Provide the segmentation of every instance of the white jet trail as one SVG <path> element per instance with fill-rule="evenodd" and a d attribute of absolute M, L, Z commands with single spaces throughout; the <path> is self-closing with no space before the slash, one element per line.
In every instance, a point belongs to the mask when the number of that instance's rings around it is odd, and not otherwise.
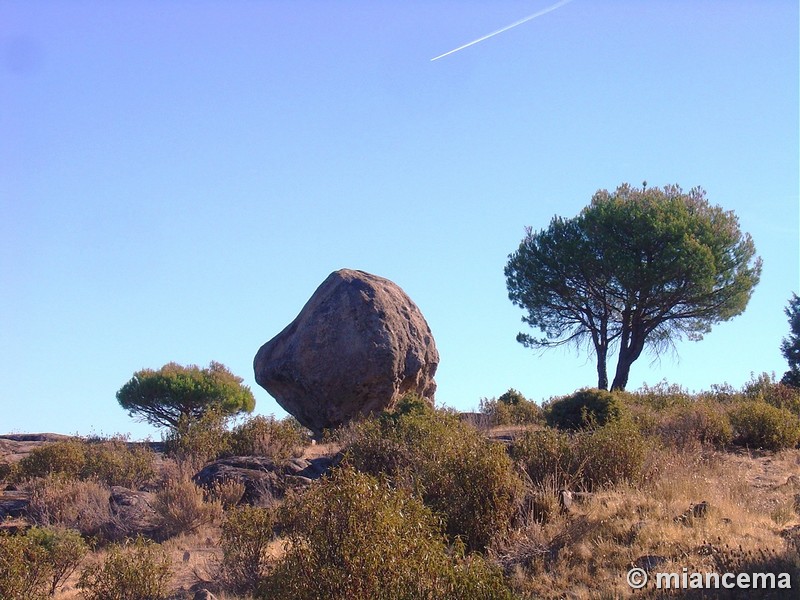
<path fill-rule="evenodd" d="M 546 8 L 524 18 L 500 29 L 445 53 L 431 59 L 431 62 L 442 58 L 476 44 L 527 22 L 557 9 L 573 0 L 560 0 L 560 1 Z"/>

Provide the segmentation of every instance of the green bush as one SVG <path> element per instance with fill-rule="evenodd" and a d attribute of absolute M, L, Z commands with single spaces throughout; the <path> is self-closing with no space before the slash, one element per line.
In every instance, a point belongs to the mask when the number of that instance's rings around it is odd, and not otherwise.
<path fill-rule="evenodd" d="M 50 568 L 49 595 L 54 595 L 57 589 L 61 587 L 76 569 L 88 552 L 89 548 L 79 533 L 75 530 L 62 528 L 41 528 L 33 527 L 26 533 L 26 537 L 35 545 L 44 550 L 44 555 L 40 557 Z"/>
<path fill-rule="evenodd" d="M 779 408 L 784 408 L 796 415 L 800 417 L 800 388 L 787 385 L 783 383 L 775 383 L 769 390 L 764 399 L 768 403 Z"/>
<path fill-rule="evenodd" d="M 461 536 L 470 550 L 484 549 L 494 535 L 506 532 L 517 509 L 522 492 L 522 484 L 503 446 L 487 440 L 473 427 L 459 420 L 457 414 L 427 409 L 421 411 L 388 414 L 379 419 L 363 422 L 347 450 L 352 464 L 359 470 L 375 475 L 386 474 L 396 485 L 420 496 L 425 504 L 444 517 L 447 533 L 453 537 Z"/>
<path fill-rule="evenodd" d="M 635 425 L 639 432 L 646 436 L 651 437 L 659 436 L 663 422 L 667 418 L 666 414 L 673 410 L 680 410 L 676 407 L 664 410 L 655 409 L 650 405 L 632 400 L 628 393 L 616 393 L 621 397 L 625 406 L 625 419 Z"/>
<path fill-rule="evenodd" d="M 647 406 L 656 411 L 662 411 L 676 407 L 689 405 L 693 400 L 689 392 L 678 384 L 669 384 L 665 379 L 653 386 L 649 386 L 645 383 L 638 389 L 632 392 L 616 392 L 627 401 L 633 403 Z"/>
<path fill-rule="evenodd" d="M 739 445 L 768 450 L 778 450 L 796 447 L 800 438 L 800 419 L 786 408 L 779 408 L 761 401 L 746 401 L 734 405 L 730 411 L 730 419 L 735 432 L 734 443 Z"/>
<path fill-rule="evenodd" d="M 606 424 L 605 426 L 577 433 L 574 439 L 573 460 L 573 469 L 582 488 L 589 490 L 623 484 L 641 484 L 646 476 L 645 468 L 646 460 L 652 447 L 631 422 L 623 420 Z"/>
<path fill-rule="evenodd" d="M 433 415 L 435 410 L 431 404 L 419 395 L 413 393 L 409 393 L 401 397 L 393 408 L 380 414 L 379 419 L 385 428 L 391 428 L 396 427 L 401 420 L 415 416 Z M 443 414 L 447 411 L 439 411 Z"/>
<path fill-rule="evenodd" d="M 479 598 L 488 600 L 512 597 L 500 573 L 479 556 L 463 557 L 463 546 L 449 550 L 441 533 L 439 520 L 414 496 L 403 490 L 392 487 L 385 481 L 343 466 L 285 507 L 281 518 L 288 538 L 287 553 L 261 587 L 261 597 L 289 600 L 329 599 L 333 600 L 448 599 Z"/>
<path fill-rule="evenodd" d="M 800 417 L 800 389 L 776 381 L 774 374 L 763 373 L 757 376 L 751 373 L 751 380 L 744 385 L 742 392 L 745 397 L 750 400 L 762 401 L 779 408 L 785 408 Z"/>
<path fill-rule="evenodd" d="M 81 573 L 77 587 L 82 590 L 85 600 L 165 600 L 169 597 L 168 586 L 170 579 L 171 560 L 165 550 L 159 545 L 138 537 L 134 542 L 123 545 L 113 545 L 102 565 L 93 565 L 84 569 Z"/>
<path fill-rule="evenodd" d="M 623 404 L 613 393 L 597 389 L 582 389 L 569 396 L 552 401 L 545 407 L 545 417 L 548 425 L 567 430 L 576 430 L 590 427 L 601 426 L 613 421 L 619 420 L 623 414 Z"/>
<path fill-rule="evenodd" d="M 34 449 L 18 462 L 17 476 L 19 480 L 44 477 L 56 474 L 75 479 L 79 479 L 86 463 L 86 443 L 77 439 L 68 439 L 45 444 Z"/>
<path fill-rule="evenodd" d="M 0 483 L 6 482 L 15 478 L 15 472 L 16 470 L 14 466 L 6 461 L 0 460 Z"/>
<path fill-rule="evenodd" d="M 52 576 L 52 567 L 47 561 L 47 551 L 25 535 L 14 535 L 0 534 L 0 597 L 4 600 L 44 600 L 48 595 L 49 583 Z"/>
<path fill-rule="evenodd" d="M 97 442 L 88 443 L 86 450 L 85 462 L 80 474 L 82 479 L 97 479 L 111 486 L 121 486 L 133 489 L 137 489 L 153 480 L 156 474 L 154 465 L 155 455 L 148 447 L 141 445 L 130 445 L 122 438 L 113 438 Z"/>
<path fill-rule="evenodd" d="M 744 384 L 742 388 L 742 393 L 747 400 L 759 400 L 764 401 L 766 397 L 770 392 L 772 388 L 776 385 L 775 379 L 775 375 L 764 372 L 758 375 L 751 372 L 749 381 Z"/>
<path fill-rule="evenodd" d="M 227 425 L 230 417 L 216 409 L 212 408 L 203 413 L 200 417 L 190 417 L 186 415 L 181 417 L 176 428 L 170 429 L 163 437 L 167 451 L 177 462 L 182 473 L 188 477 L 193 475 L 208 462 L 230 451 L 231 438 Z"/>
<path fill-rule="evenodd" d="M 572 435 L 555 430 L 527 432 L 512 444 L 510 454 L 525 470 L 533 483 L 538 487 L 552 490 L 562 487 L 589 490 L 628 483 L 636 484 L 642 482 L 645 476 L 646 459 L 651 449 L 650 445 L 630 421 L 624 420 L 591 429 L 584 430 Z"/>
<path fill-rule="evenodd" d="M 688 448 L 695 444 L 714 447 L 720 449 L 730 443 L 733 437 L 733 429 L 728 416 L 721 404 L 704 401 L 689 405 L 677 407 L 670 411 L 658 426 L 658 432 L 663 441 L 668 445 L 682 449 Z"/>
<path fill-rule="evenodd" d="M 53 475 L 60 475 L 66 478 L 87 480 L 94 479 L 110 485 L 118 485 L 131 488 L 136 488 L 152 479 L 155 475 L 153 451 L 141 446 L 130 448 L 122 438 L 92 442 L 76 439 L 63 440 L 46 444 L 33 450 L 19 462 L 15 478 L 22 480 Z"/>
<path fill-rule="evenodd" d="M 307 443 L 308 437 L 299 424 L 292 419 L 277 420 L 273 417 L 256 416 L 244 422 L 233 429 L 231 436 L 231 454 L 239 456 L 266 456 L 278 464 L 284 463 L 293 457 L 302 456 L 303 449 Z"/>
<path fill-rule="evenodd" d="M 264 580 L 268 572 L 269 562 L 268 549 L 275 537 L 273 533 L 274 515 L 272 510 L 263 508 L 244 505 L 233 509 L 227 513 L 222 524 L 221 545 L 223 556 L 221 566 L 221 574 L 227 588 L 237 593 L 251 593 L 255 591 L 260 582 Z"/>
<path fill-rule="evenodd" d="M 74 571 L 87 553 L 88 547 L 77 532 L 65 529 L 32 527 L 23 535 L 0 535 L 0 598 L 10 600 L 27 600 L 42 599 L 53 595 Z"/>
<path fill-rule="evenodd" d="M 574 475 L 573 464 L 573 451 L 570 437 L 566 433 L 547 428 L 539 431 L 528 431 L 514 441 L 510 449 L 510 454 L 512 458 L 523 466 L 533 484 L 539 487 L 544 486 L 550 488 L 572 487 Z"/>
<path fill-rule="evenodd" d="M 480 400 L 480 412 L 488 416 L 491 425 L 524 425 L 541 422 L 543 418 L 542 409 L 535 403 L 526 399 L 522 394 L 512 388 L 498 398 Z"/>

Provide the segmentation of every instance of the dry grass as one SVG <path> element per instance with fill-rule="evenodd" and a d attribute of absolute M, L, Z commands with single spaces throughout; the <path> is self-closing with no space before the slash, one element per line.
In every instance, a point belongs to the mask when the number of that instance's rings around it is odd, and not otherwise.
<path fill-rule="evenodd" d="M 652 557 L 651 562 L 663 561 L 656 570 L 680 573 L 683 567 L 698 571 L 719 571 L 719 565 L 734 562 L 737 554 L 754 556 L 761 552 L 795 561 L 796 568 L 800 568 L 800 557 L 796 549 L 788 548 L 783 532 L 800 521 L 795 496 L 800 490 L 800 482 L 796 482 L 800 452 L 794 450 L 775 455 L 752 457 L 726 453 L 686 454 L 663 453 L 660 458 L 661 473 L 649 487 L 641 489 L 620 489 L 595 493 L 584 504 L 575 504 L 570 514 L 557 515 L 544 524 L 532 523 L 517 531 L 494 550 L 520 596 L 534 598 L 570 598 L 579 599 L 627 597 L 633 594 L 623 578 L 630 567 Z M 702 516 L 694 516 L 691 507 L 707 501 L 708 511 Z"/>
<path fill-rule="evenodd" d="M 166 480 L 155 495 L 153 506 L 161 521 L 159 531 L 162 538 L 167 539 L 183 533 L 189 533 L 197 530 L 201 527 L 215 522 L 221 518 L 223 510 L 222 501 L 215 499 L 206 500 L 204 490 L 190 480 L 175 478 L 171 478 Z"/>
<path fill-rule="evenodd" d="M 103 537 L 109 534 L 113 519 L 109 504 L 110 491 L 106 485 L 93 481 L 70 480 L 55 476 L 50 476 L 29 481 L 25 487 L 30 496 L 30 502 L 27 515 L 34 524 L 44 526 L 61 526 L 77 530 L 85 537 Z"/>

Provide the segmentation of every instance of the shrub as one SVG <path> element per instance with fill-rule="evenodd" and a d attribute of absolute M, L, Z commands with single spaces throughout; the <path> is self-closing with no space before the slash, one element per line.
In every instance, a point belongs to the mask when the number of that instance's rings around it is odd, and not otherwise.
<path fill-rule="evenodd" d="M 573 469 L 582 487 L 587 490 L 623 484 L 637 484 L 642 482 L 646 475 L 644 470 L 646 459 L 651 448 L 635 426 L 630 421 L 617 421 L 592 430 L 587 430 L 577 433 L 574 440 Z"/>
<path fill-rule="evenodd" d="M 632 396 L 627 393 L 620 393 L 616 393 L 623 399 L 625 407 L 625 418 L 635 425 L 639 432 L 646 436 L 658 436 L 661 431 L 661 427 L 666 417 L 664 411 L 654 408 L 650 405 L 637 402 Z M 678 410 L 677 407 L 670 410 Z"/>
<path fill-rule="evenodd" d="M 691 403 L 692 399 L 688 391 L 684 388 L 677 384 L 669 384 L 665 379 L 653 386 L 649 386 L 645 383 L 637 391 L 623 393 L 622 396 L 635 403 L 646 405 L 657 411 L 661 411 L 678 406 L 685 406 Z"/>
<path fill-rule="evenodd" d="M 273 417 L 256 416 L 235 427 L 231 435 L 231 453 L 240 456 L 265 456 L 277 463 L 284 463 L 293 457 L 300 456 L 307 441 L 307 436 L 297 422 L 293 420 L 277 420 Z"/>
<path fill-rule="evenodd" d="M 88 552 L 88 547 L 78 532 L 74 530 L 61 528 L 41 528 L 33 527 L 26 533 L 26 537 L 35 545 L 44 550 L 44 554 L 39 559 L 44 561 L 50 568 L 49 595 L 54 595 L 57 589 L 63 585 L 69 577 L 76 569 Z"/>
<path fill-rule="evenodd" d="M 787 385 L 783 383 L 775 383 L 769 390 L 763 399 L 768 403 L 779 408 L 785 408 L 800 417 L 800 388 Z"/>
<path fill-rule="evenodd" d="M 627 483 L 638 483 L 644 480 L 646 459 L 651 448 L 647 441 L 630 421 L 617 421 L 598 428 L 584 430 L 571 436 L 560 431 L 550 430 L 527 432 L 512 444 L 510 451 L 511 456 L 522 465 L 534 485 L 553 491 L 561 487 L 570 488 L 577 487 L 588 490 Z"/>
<path fill-rule="evenodd" d="M 538 431 L 529 431 L 514 441 L 510 449 L 510 456 L 521 464 L 528 475 L 532 483 L 538 486 L 547 485 L 555 488 L 570 487 L 574 475 L 573 466 L 572 447 L 569 436 L 565 433 L 551 429 L 545 429 Z"/>
<path fill-rule="evenodd" d="M 246 491 L 246 485 L 242 482 L 231 478 L 213 483 L 207 491 L 207 500 L 220 503 L 223 509 L 227 509 L 238 505 Z"/>
<path fill-rule="evenodd" d="M 15 477 L 15 472 L 16 470 L 13 465 L 5 461 L 0 460 L 0 483 L 11 480 Z"/>
<path fill-rule="evenodd" d="M 796 415 L 800 416 L 800 389 L 775 381 L 775 374 L 763 373 L 757 376 L 751 373 L 751 380 L 744 384 L 742 392 L 745 397 L 750 400 L 763 401 L 776 407 L 781 408 L 785 408 Z"/>
<path fill-rule="evenodd" d="M 52 568 L 47 561 L 47 551 L 27 536 L 0 534 L 0 598 L 11 600 L 42 600 L 47 597 L 48 584 L 52 576 Z"/>
<path fill-rule="evenodd" d="M 404 417 L 431 415 L 435 412 L 433 406 L 427 401 L 419 395 L 413 393 L 409 393 L 401 397 L 393 408 L 380 414 L 380 420 L 386 427 L 395 427 Z"/>
<path fill-rule="evenodd" d="M 619 399 L 613 394 L 604 390 L 594 389 L 582 389 L 569 396 L 550 402 L 545 409 L 545 417 L 548 425 L 561 429 L 576 430 L 589 427 L 602 426 L 612 421 L 619 420 L 623 413 L 623 406 Z"/>
<path fill-rule="evenodd" d="M 508 528 L 522 494 L 522 484 L 503 446 L 487 440 L 472 426 L 460 421 L 457 415 L 427 408 L 423 412 L 391 413 L 379 419 L 364 422 L 348 448 L 350 459 L 357 469 L 374 475 L 387 474 L 396 485 L 416 494 L 437 513 L 444 516 L 447 533 L 452 536 L 462 536 L 469 550 L 483 549 L 494 535 L 502 533 Z"/>
<path fill-rule="evenodd" d="M 153 503 L 153 508 L 158 515 L 160 520 L 159 535 L 163 540 L 184 533 L 188 533 L 196 530 L 203 525 L 209 524 L 221 517 L 222 511 L 221 503 L 214 500 L 206 502 L 203 490 L 191 481 L 179 478 L 168 478 L 156 493 Z"/>
<path fill-rule="evenodd" d="M 488 600 L 511 597 L 499 571 L 489 565 L 478 555 L 465 560 L 462 547 L 449 552 L 435 517 L 418 499 L 404 490 L 392 487 L 385 481 L 343 466 L 299 497 L 286 505 L 282 517 L 288 537 L 287 553 L 261 588 L 263 597 L 304 600 L 312 598 L 338 600 L 441 599 L 480 598 Z"/>
<path fill-rule="evenodd" d="M 761 573 L 775 575 L 778 582 L 780 574 L 787 574 L 790 588 L 796 588 L 795 583 L 800 576 L 800 555 L 789 546 L 781 550 L 773 548 L 763 548 L 755 550 L 744 550 L 740 544 L 737 548 L 726 545 L 713 554 L 713 570 L 720 573 Z M 796 592 L 763 592 L 759 593 L 754 591 L 749 594 L 736 593 L 736 589 L 731 589 L 728 594 L 722 593 L 714 596 L 723 599 L 739 600 L 744 597 L 751 598 L 796 598 Z M 779 583 L 778 590 L 782 587 Z"/>
<path fill-rule="evenodd" d="M 166 552 L 159 545 L 138 537 L 134 542 L 123 545 L 115 545 L 111 547 L 108 555 L 102 565 L 92 565 L 82 571 L 77 587 L 81 590 L 86 600 L 166 600 L 169 595 L 168 590 L 171 562 Z"/>
<path fill-rule="evenodd" d="M 180 469 L 184 475 L 191 476 L 209 461 L 219 457 L 230 449 L 230 434 L 227 429 L 228 416 L 215 409 L 209 409 L 202 416 L 195 418 L 184 415 L 180 420 L 177 427 L 168 431 L 163 437 L 167 451 L 178 463 Z"/>
<path fill-rule="evenodd" d="M 33 523 L 42 526 L 59 526 L 76 530 L 85 537 L 104 537 L 112 520 L 112 516 L 109 502 L 110 490 L 104 485 L 95 481 L 68 480 L 61 476 L 53 475 L 31 480 L 25 486 L 30 495 L 30 502 L 27 510 L 28 516 Z"/>
<path fill-rule="evenodd" d="M 744 384 L 742 388 L 742 393 L 746 399 L 753 400 L 765 400 L 771 389 L 775 385 L 775 376 L 766 372 L 756 375 L 751 372 L 749 381 Z"/>
<path fill-rule="evenodd" d="M 228 587 L 238 593 L 252 593 L 266 576 L 268 571 L 268 547 L 275 538 L 273 533 L 274 515 L 270 509 L 248 506 L 236 507 L 228 512 L 222 524 L 221 543 L 223 554 L 221 569 L 222 577 Z"/>
<path fill-rule="evenodd" d="M 86 443 L 77 439 L 70 439 L 49 443 L 33 449 L 29 454 L 20 460 L 18 464 L 17 477 L 21 480 L 32 478 L 39 478 L 57 474 L 69 478 L 79 478 L 86 462 Z"/>
<path fill-rule="evenodd" d="M 118 485 L 134 488 L 152 479 L 155 473 L 153 464 L 154 458 L 152 451 L 143 447 L 131 448 L 120 438 L 97 442 L 88 442 L 78 439 L 63 440 L 46 444 L 33 450 L 19 462 L 16 474 L 18 480 L 45 477 L 49 475 L 59 475 L 65 478 L 89 480 L 95 479 L 110 485 Z"/>
<path fill-rule="evenodd" d="M 81 478 L 86 479 L 95 478 L 112 486 L 121 486 L 136 489 L 155 478 L 154 454 L 150 449 L 141 445 L 131 446 L 122 438 L 112 438 L 112 439 L 89 443 L 86 445 L 85 461 L 80 473 Z"/>
<path fill-rule="evenodd" d="M 27 600 L 42 599 L 53 595 L 72 573 L 87 553 L 88 548 L 77 532 L 65 529 L 32 527 L 23 535 L 12 536 L 0 534 L 0 598 L 11 600 Z"/>
<path fill-rule="evenodd" d="M 535 403 L 526 399 L 522 394 L 512 388 L 496 399 L 483 399 L 480 403 L 480 411 L 488 416 L 492 425 L 524 425 L 542 421 L 542 409 Z"/>
<path fill-rule="evenodd" d="M 730 411 L 730 419 L 735 432 L 734 443 L 740 445 L 768 450 L 778 450 L 795 447 L 800 439 L 800 418 L 784 408 L 779 408 L 760 401 L 746 401 L 735 405 Z"/>
<path fill-rule="evenodd" d="M 708 402 L 697 402 L 692 405 L 677 407 L 670 412 L 659 425 L 658 432 L 666 444 L 682 449 L 688 448 L 695 444 L 722 448 L 731 442 L 733 435 L 733 430 L 728 415 L 719 404 Z"/>

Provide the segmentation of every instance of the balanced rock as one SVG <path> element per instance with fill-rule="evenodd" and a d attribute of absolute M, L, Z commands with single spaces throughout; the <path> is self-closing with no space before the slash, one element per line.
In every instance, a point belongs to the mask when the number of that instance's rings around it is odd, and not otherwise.
<path fill-rule="evenodd" d="M 359 416 L 390 409 L 405 393 L 415 393 L 433 404 L 435 388 L 434 376 L 440 360 L 430 328 L 418 308 L 399 286 L 386 279 L 360 271 L 344 269 L 332 273 L 313 294 L 294 321 L 275 337 L 260 348 L 254 360 L 255 378 L 278 402 L 303 425 L 319 435 L 323 429 L 337 427 Z"/>

